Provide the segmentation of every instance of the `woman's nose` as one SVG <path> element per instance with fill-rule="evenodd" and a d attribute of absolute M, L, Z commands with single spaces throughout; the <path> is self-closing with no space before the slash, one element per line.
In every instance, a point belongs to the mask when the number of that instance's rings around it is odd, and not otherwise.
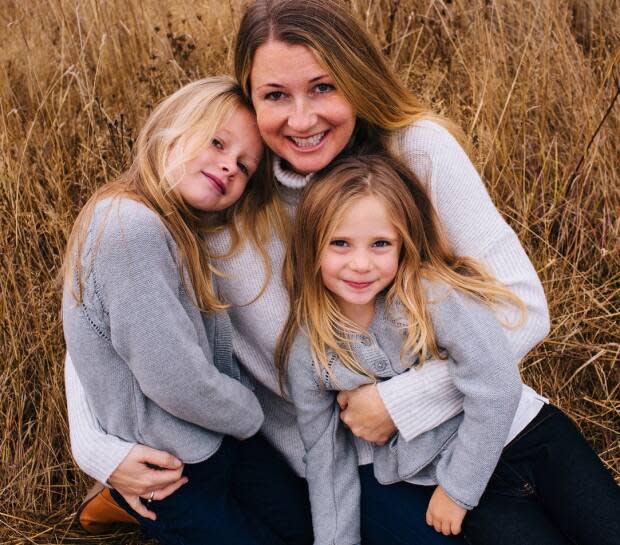
<path fill-rule="evenodd" d="M 316 125 L 317 117 L 312 106 L 307 99 L 298 99 L 295 103 L 288 117 L 288 124 L 290 128 L 299 133 L 304 133 L 306 132 Z"/>

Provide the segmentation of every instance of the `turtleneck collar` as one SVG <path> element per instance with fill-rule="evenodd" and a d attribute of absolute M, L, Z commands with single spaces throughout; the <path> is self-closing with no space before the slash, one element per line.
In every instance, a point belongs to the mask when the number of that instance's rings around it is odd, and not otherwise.
<path fill-rule="evenodd" d="M 301 189 L 305 187 L 314 175 L 313 173 L 304 176 L 291 170 L 286 170 L 281 166 L 282 159 L 278 156 L 274 155 L 273 168 L 274 175 L 278 182 L 287 187 L 293 189 Z"/>

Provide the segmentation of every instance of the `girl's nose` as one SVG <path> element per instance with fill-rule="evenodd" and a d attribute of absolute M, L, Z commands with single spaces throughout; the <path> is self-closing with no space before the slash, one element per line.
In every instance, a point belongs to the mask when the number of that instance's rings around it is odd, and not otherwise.
<path fill-rule="evenodd" d="M 223 156 L 220 162 L 220 167 L 225 175 L 229 176 L 235 174 L 238 168 L 237 166 L 236 159 L 232 157 L 228 156 Z"/>
<path fill-rule="evenodd" d="M 364 272 L 370 270 L 371 266 L 371 260 L 369 255 L 365 252 L 356 252 L 352 257 L 348 267 L 357 272 Z"/>
<path fill-rule="evenodd" d="M 299 133 L 304 133 L 311 129 L 316 125 L 317 117 L 312 106 L 307 99 L 301 99 L 296 101 L 291 112 L 290 113 L 288 119 L 288 124 L 291 129 Z"/>

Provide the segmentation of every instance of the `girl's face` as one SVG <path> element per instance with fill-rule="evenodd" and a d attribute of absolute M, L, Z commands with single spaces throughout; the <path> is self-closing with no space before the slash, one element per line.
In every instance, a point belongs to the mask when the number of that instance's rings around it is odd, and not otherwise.
<path fill-rule="evenodd" d="M 263 146 L 254 116 L 243 106 L 235 108 L 227 121 L 218 128 L 211 141 L 201 146 L 197 154 L 172 171 L 172 176 L 176 181 L 175 188 L 186 203 L 197 210 L 206 211 L 218 211 L 231 207 L 241 196 L 249 179 L 255 171 L 262 157 Z M 175 161 L 175 151 L 173 147 L 168 160 Z M 191 142 L 187 144 L 191 147 Z"/>
<path fill-rule="evenodd" d="M 258 127 L 266 145 L 282 158 L 287 161 L 296 172 L 303 174 L 315 172 L 326 166 L 344 149 L 351 137 L 356 123 L 355 111 L 337 88 L 325 67 L 319 63 L 310 49 L 301 45 L 292 45 L 277 41 L 270 41 L 256 49 L 250 77 L 252 100 L 256 112 Z"/>
<path fill-rule="evenodd" d="M 376 296 L 392 283 L 398 269 L 401 239 L 389 216 L 388 210 L 381 200 L 373 196 L 367 196 L 357 200 L 346 210 L 340 223 L 335 229 L 321 258 L 320 266 L 322 280 L 325 286 L 334 296 L 343 314 L 362 327 L 367 327 L 372 316 Z"/>

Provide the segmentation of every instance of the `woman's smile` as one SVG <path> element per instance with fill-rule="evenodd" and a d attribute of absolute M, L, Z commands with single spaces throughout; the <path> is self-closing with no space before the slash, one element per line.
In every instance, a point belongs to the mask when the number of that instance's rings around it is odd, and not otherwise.
<path fill-rule="evenodd" d="M 292 45 L 277 41 L 269 41 L 257 49 L 251 71 L 252 100 L 256 113 L 259 130 L 265 143 L 297 172 L 303 174 L 313 173 L 328 165 L 345 147 L 353 134 L 356 122 L 356 116 L 353 108 L 338 89 L 332 77 L 310 49 L 301 45 Z"/>

